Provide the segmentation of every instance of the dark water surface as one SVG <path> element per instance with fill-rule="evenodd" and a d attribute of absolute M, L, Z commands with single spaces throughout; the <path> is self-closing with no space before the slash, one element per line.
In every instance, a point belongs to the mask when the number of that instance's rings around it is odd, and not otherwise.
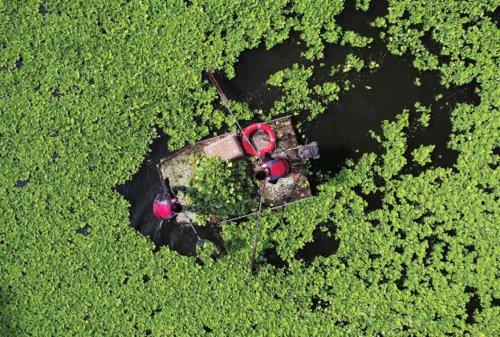
<path fill-rule="evenodd" d="M 312 63 L 304 60 L 300 54 L 307 49 L 295 33 L 283 43 L 267 51 L 263 46 L 242 53 L 235 67 L 236 77 L 230 80 L 218 75 L 221 86 L 230 99 L 248 102 L 253 109 L 269 110 L 280 96 L 280 91 L 269 87 L 265 83 L 271 74 L 297 63 L 314 66 L 314 75 L 310 81 L 311 85 L 322 83 L 326 80 L 338 80 L 340 85 L 346 79 L 356 86 L 349 91 L 341 93 L 339 101 L 329 105 L 324 113 L 311 122 L 300 116 L 296 118 L 296 122 L 302 122 L 302 126 L 298 131 L 304 141 L 319 141 L 321 158 L 313 163 L 313 170 L 334 174 L 340 171 L 348 159 L 356 160 L 363 154 L 369 152 L 380 153 L 380 147 L 369 134 L 370 129 L 380 134 L 382 120 L 392 120 L 405 108 L 411 109 L 416 101 L 432 108 L 430 126 L 426 128 L 416 126 L 417 115 L 411 111 L 411 125 L 408 135 L 408 157 L 411 150 L 423 144 L 436 144 L 431 165 L 451 167 L 456 161 L 456 153 L 446 147 L 451 129 L 449 114 L 457 102 L 477 102 L 473 86 L 446 89 L 439 84 L 439 74 L 435 72 L 419 72 L 413 68 L 411 58 L 391 55 L 380 38 L 378 29 L 370 27 L 370 22 L 386 13 L 386 2 L 375 2 L 367 13 L 355 10 L 353 1 L 349 1 L 346 9 L 337 21 L 345 30 L 353 30 L 365 36 L 373 37 L 374 41 L 369 48 L 357 48 L 327 45 L 325 51 L 325 58 L 319 62 Z M 191 229 L 175 225 L 163 226 L 163 231 L 157 232 L 158 221 L 151 213 L 151 202 L 161 188 L 156 166 L 160 159 L 167 155 L 167 137 L 163 133 L 154 142 L 143 164 L 132 180 L 117 188 L 131 203 L 130 218 L 132 227 L 151 237 L 158 246 L 166 244 L 183 254 L 193 254 L 196 241 Z M 365 65 L 372 60 L 380 64 L 380 68 L 373 71 L 363 69 L 360 73 L 351 72 L 333 78 L 328 74 L 332 66 L 343 64 L 347 53 L 352 53 L 365 60 Z M 334 239 L 318 233 L 315 241 L 307 245 L 301 252 L 302 257 L 309 260 L 318 254 L 325 254 L 334 250 L 338 244 Z M 217 238 L 216 229 L 212 228 L 199 234 L 203 237 Z M 405 173 L 418 174 L 421 169 L 410 164 L 404 169 Z M 439 93 L 444 97 L 437 102 L 434 98 Z M 418 76 L 421 86 L 413 84 Z M 313 177 L 313 185 L 319 182 Z"/>

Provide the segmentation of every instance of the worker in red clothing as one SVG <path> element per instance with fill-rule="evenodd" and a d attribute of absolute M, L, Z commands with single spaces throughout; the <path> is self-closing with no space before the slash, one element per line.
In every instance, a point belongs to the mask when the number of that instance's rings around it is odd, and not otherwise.
<path fill-rule="evenodd" d="M 163 186 L 164 193 L 158 194 L 155 198 L 153 202 L 153 211 L 154 215 L 160 219 L 165 220 L 170 220 L 174 218 L 178 213 L 182 212 L 182 206 L 171 190 L 168 179 L 165 179 Z"/>
<path fill-rule="evenodd" d="M 260 170 L 255 173 L 255 178 L 260 181 L 265 179 L 272 184 L 276 184 L 280 178 L 287 176 L 290 172 L 290 164 L 286 159 L 282 158 L 272 158 L 268 155 L 261 166 L 261 170 Z"/>
<path fill-rule="evenodd" d="M 170 196 L 166 194 L 158 194 L 155 198 L 153 202 L 153 212 L 155 216 L 163 220 L 169 220 L 174 218 L 178 213 L 182 212 L 182 207 L 177 198 Z"/>

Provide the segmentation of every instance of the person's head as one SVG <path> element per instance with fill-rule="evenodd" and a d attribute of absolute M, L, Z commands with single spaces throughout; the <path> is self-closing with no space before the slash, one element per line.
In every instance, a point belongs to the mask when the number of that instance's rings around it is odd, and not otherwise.
<path fill-rule="evenodd" d="M 267 178 L 267 172 L 263 170 L 258 170 L 260 171 L 255 172 L 254 176 L 256 180 L 261 181 Z"/>
<path fill-rule="evenodd" d="M 171 208 L 173 212 L 178 213 L 182 212 L 182 206 L 181 204 L 176 202 L 171 205 Z"/>

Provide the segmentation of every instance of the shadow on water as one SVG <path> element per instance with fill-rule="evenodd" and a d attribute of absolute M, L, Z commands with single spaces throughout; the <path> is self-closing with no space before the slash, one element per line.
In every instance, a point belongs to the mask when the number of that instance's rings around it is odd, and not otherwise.
<path fill-rule="evenodd" d="M 159 132 L 159 136 L 154 140 L 146 157 L 139 169 L 133 176 L 132 179 L 123 184 L 116 187 L 116 190 L 124 196 L 130 203 L 130 225 L 141 233 L 150 237 L 158 249 L 160 246 L 167 245 L 172 249 L 184 255 L 194 255 L 196 249 L 197 239 L 191 228 L 184 224 L 179 224 L 174 221 L 165 221 L 160 227 L 160 220 L 153 215 L 152 210 L 152 204 L 154 199 L 157 194 L 162 192 L 162 184 L 158 173 L 157 166 L 161 160 L 170 154 L 167 147 L 168 141 L 167 135 L 163 132 Z M 222 243 L 217 226 L 205 226 L 207 227 L 197 229 L 200 236 L 205 239 L 212 241 L 222 249 Z"/>
<path fill-rule="evenodd" d="M 168 137 L 161 131 L 158 137 L 154 140 L 146 157 L 139 169 L 129 181 L 122 185 L 117 186 L 117 191 L 121 193 L 131 204 L 131 209 L 130 218 L 131 226 L 146 234 L 153 233 L 155 229 L 152 223 L 147 223 L 143 220 L 151 214 L 152 201 L 156 195 L 162 191 L 161 183 L 156 166 L 162 158 L 168 155 L 167 147 Z"/>
<path fill-rule="evenodd" d="M 369 134 L 370 129 L 380 134 L 382 120 L 392 120 L 406 108 L 410 109 L 411 126 L 408 132 L 408 158 L 412 150 L 423 144 L 436 144 L 432 165 L 450 167 L 455 163 L 457 154 L 446 147 L 451 130 L 450 113 L 457 102 L 477 102 L 473 84 L 466 86 L 447 89 L 440 85 L 438 72 L 420 72 L 412 67 L 412 57 L 401 57 L 390 54 L 383 41 L 379 38 L 379 29 L 370 26 L 370 22 L 386 13 L 387 4 L 383 1 L 372 2 L 369 12 L 356 11 L 354 1 L 348 1 L 344 11 L 336 21 L 346 30 L 351 30 L 374 39 L 370 47 L 363 49 L 337 45 L 326 45 L 324 60 L 312 63 L 300 56 L 307 49 L 296 33 L 292 33 L 289 39 L 268 51 L 262 46 L 242 53 L 235 67 L 235 77 L 229 80 L 219 75 L 218 79 L 225 93 L 230 99 L 247 102 L 252 109 L 269 110 L 282 92 L 266 85 L 268 77 L 277 71 L 290 67 L 295 63 L 314 66 L 313 76 L 310 80 L 311 86 L 329 80 L 342 84 L 346 79 L 355 87 L 340 94 L 340 100 L 329 105 L 324 113 L 311 122 L 301 115 L 295 120 L 302 123 L 301 136 L 307 141 L 319 141 L 321 158 L 312 164 L 313 171 L 334 174 L 340 171 L 348 159 L 356 160 L 365 153 L 372 152 L 379 153 L 381 148 Z M 130 220 L 132 227 L 153 238 L 157 245 L 167 245 L 183 254 L 193 254 L 196 240 L 190 228 L 178 225 L 163 226 L 161 232 L 157 232 L 158 221 L 151 212 L 151 204 L 154 197 L 162 189 L 155 165 L 167 154 L 167 135 L 161 134 L 153 143 L 143 165 L 130 181 L 116 188 L 131 202 Z M 374 70 L 364 69 L 360 72 L 339 73 L 336 78 L 329 75 L 331 67 L 343 64 L 348 53 L 353 53 L 366 62 L 375 61 L 381 66 Z M 416 126 L 418 117 L 412 108 L 416 101 L 432 109 L 430 126 L 426 128 Z M 218 228 L 209 228 L 201 231 L 200 235 L 217 240 Z M 423 169 L 409 164 L 402 172 L 417 174 Z M 312 186 L 318 184 L 317 178 L 312 177 Z M 444 97 L 439 100 L 434 99 L 439 93 Z M 414 84 L 417 77 L 422 85 Z"/>
<path fill-rule="evenodd" d="M 190 229 L 175 223 L 165 221 L 160 228 L 160 220 L 156 218 L 152 212 L 152 203 L 154 198 L 157 194 L 162 192 L 162 186 L 158 172 L 157 166 L 162 158 L 166 157 L 169 153 L 167 149 L 168 137 L 163 132 L 159 132 L 159 136 L 154 140 L 146 157 L 138 171 L 133 175 L 132 179 L 121 185 L 117 186 L 117 191 L 123 195 L 131 204 L 130 211 L 130 225 L 141 233 L 150 237 L 157 247 L 167 245 L 171 248 L 183 254 L 189 255 L 193 253 L 196 242 L 196 238 Z"/>

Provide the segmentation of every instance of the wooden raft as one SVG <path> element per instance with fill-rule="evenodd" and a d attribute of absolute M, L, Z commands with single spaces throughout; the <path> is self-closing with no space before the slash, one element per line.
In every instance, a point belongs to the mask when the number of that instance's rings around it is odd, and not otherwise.
<path fill-rule="evenodd" d="M 292 173 L 288 176 L 279 180 L 277 184 L 270 184 L 266 182 L 259 182 L 258 186 L 265 201 L 264 208 L 281 205 L 311 196 L 311 189 L 307 178 L 302 168 L 304 163 L 297 156 L 298 143 L 290 115 L 269 121 L 269 125 L 276 131 L 276 148 L 271 155 L 275 157 L 280 156 L 288 158 L 292 163 Z M 238 149 L 239 144 L 235 144 L 235 140 L 239 140 L 241 136 L 239 131 L 235 131 L 201 141 L 188 146 L 161 160 L 159 166 L 160 178 L 164 179 L 168 177 L 172 188 L 188 188 L 192 172 L 192 168 L 188 158 L 193 154 L 217 156 L 224 160 L 233 160 L 242 156 L 250 159 L 250 157 Z M 197 215 L 189 210 L 189 205 L 184 204 L 180 193 L 179 200 L 186 206 L 187 211 L 178 215 L 177 219 L 178 223 L 188 223 L 188 216 L 192 221 Z M 258 133 L 252 140 L 258 149 L 266 146 L 267 142 Z M 254 172 L 259 168 L 259 162 L 254 159 Z M 244 214 L 234 214 L 235 218 Z M 228 150 L 222 149 L 227 144 Z"/>

